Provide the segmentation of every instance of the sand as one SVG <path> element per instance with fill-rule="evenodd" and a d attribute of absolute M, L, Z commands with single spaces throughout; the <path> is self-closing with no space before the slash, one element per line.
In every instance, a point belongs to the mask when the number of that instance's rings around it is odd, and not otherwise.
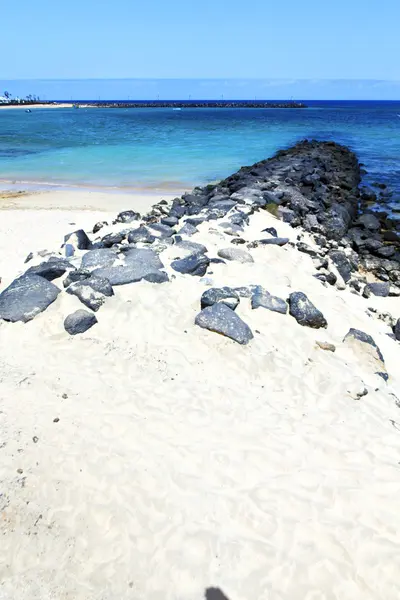
<path fill-rule="evenodd" d="M 214 265 L 206 281 L 180 274 L 168 284 L 139 283 L 119 287 L 98 313 L 99 323 L 85 334 L 71 339 L 63 330 L 63 318 L 81 305 L 77 298 L 63 294 L 48 310 L 27 324 L 0 323 L 0 599 L 147 600 L 201 600 L 207 588 L 217 587 L 231 600 L 398 600 L 400 561 L 400 470 L 400 407 L 399 344 L 389 337 L 389 327 L 365 312 L 369 305 L 399 315 L 399 298 L 362 298 L 345 291 L 324 287 L 313 277 L 312 259 L 291 247 L 268 247 L 251 250 L 255 263 Z M 285 298 L 292 291 L 305 291 L 329 322 L 327 331 L 301 327 L 293 318 L 261 309 L 251 310 L 248 300 L 242 299 L 237 311 L 253 330 L 255 339 L 245 347 L 193 325 L 201 294 L 212 281 L 216 285 L 262 284 L 272 293 Z M 78 226 L 87 227 L 108 214 L 92 195 L 89 210 L 69 209 L 54 196 L 51 210 L 9 209 L 0 212 L 0 272 L 7 281 L 23 270 L 22 258 L 30 249 L 58 248 L 64 234 Z M 362 358 L 341 343 L 350 326 L 370 333 L 383 352 L 390 378 L 387 384 L 371 372 Z M 210 256 L 230 244 L 230 238 L 212 230 L 215 224 L 205 223 L 191 240 L 207 244 Z M 266 213 L 253 216 L 246 238 L 256 238 L 263 227 L 273 226 L 293 240 L 298 233 Z M 318 348 L 316 340 L 336 344 L 335 354 Z M 173 248 L 161 256 L 167 265 L 174 254 Z M 369 393 L 357 401 L 355 391 L 365 388 Z"/>
<path fill-rule="evenodd" d="M 45 103 L 29 104 L 21 104 L 17 105 L 1 104 L 0 102 L 0 109 L 23 109 L 27 110 L 28 109 L 47 108 L 51 109 L 64 108 L 72 108 L 74 103 L 65 103 L 49 104 Z"/>

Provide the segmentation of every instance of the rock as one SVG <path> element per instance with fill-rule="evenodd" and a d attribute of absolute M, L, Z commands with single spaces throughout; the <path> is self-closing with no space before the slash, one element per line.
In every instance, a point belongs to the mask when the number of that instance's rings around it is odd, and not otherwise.
<path fill-rule="evenodd" d="M 178 224 L 179 220 L 177 217 L 173 216 L 168 216 L 161 219 L 161 224 L 165 225 L 169 227 L 173 227 Z"/>
<path fill-rule="evenodd" d="M 93 325 L 97 323 L 97 319 L 94 314 L 82 309 L 80 309 L 67 316 L 64 322 L 64 328 L 70 335 L 74 335 L 82 333 L 90 329 Z"/>
<path fill-rule="evenodd" d="M 198 229 L 193 225 L 187 222 L 183 225 L 183 226 L 178 232 L 179 235 L 185 235 L 190 236 L 198 232 Z"/>
<path fill-rule="evenodd" d="M 378 231 L 380 228 L 380 223 L 378 219 L 377 219 L 375 215 L 368 213 L 367 213 L 360 216 L 355 223 L 356 226 L 361 226 L 371 231 Z"/>
<path fill-rule="evenodd" d="M 328 260 L 325 258 L 316 258 L 314 259 L 313 260 L 313 264 L 316 270 L 325 269 L 329 268 L 328 267 Z"/>
<path fill-rule="evenodd" d="M 81 265 L 81 269 L 92 270 L 100 268 L 109 267 L 113 265 L 118 258 L 117 254 L 114 250 L 106 248 L 102 248 L 88 251 L 82 258 Z"/>
<path fill-rule="evenodd" d="M 125 231 L 120 231 L 118 232 L 113 232 L 108 234 L 101 239 L 101 246 L 105 248 L 110 248 L 114 245 L 118 245 L 119 244 L 125 239 L 126 233 Z"/>
<path fill-rule="evenodd" d="M 389 296 L 390 290 L 390 284 L 387 282 L 375 282 L 373 283 L 369 283 L 364 287 L 363 296 L 364 298 L 368 298 L 372 295 L 376 296 L 385 297 Z"/>
<path fill-rule="evenodd" d="M 90 248 L 91 244 L 90 240 L 84 230 L 81 229 L 66 235 L 64 238 L 64 244 L 70 243 L 74 248 L 81 249 L 86 249 Z"/>
<path fill-rule="evenodd" d="M 102 228 L 105 226 L 106 226 L 109 224 L 105 221 L 100 221 L 95 224 L 92 231 L 93 231 L 93 234 L 96 234 Z"/>
<path fill-rule="evenodd" d="M 56 260 L 51 260 L 42 263 L 36 266 L 33 266 L 28 269 L 25 274 L 26 275 L 34 274 L 45 278 L 46 280 L 51 281 L 60 277 L 65 274 L 67 270 L 74 270 L 75 268 L 67 260 L 63 259 L 58 259 Z"/>
<path fill-rule="evenodd" d="M 7 321 L 14 322 L 21 321 L 26 323 L 45 310 L 50 304 L 54 302 L 60 292 L 60 289 L 43 277 L 33 274 L 25 274 L 12 282 L 0 295 L 0 319 Z"/>
<path fill-rule="evenodd" d="M 270 228 L 266 228 L 261 232 L 266 232 L 270 234 L 270 235 L 274 237 L 278 237 L 277 230 L 273 227 L 268 227 Z"/>
<path fill-rule="evenodd" d="M 236 238 L 236 237 L 231 240 L 231 242 L 232 244 L 237 245 L 241 245 L 246 243 L 244 239 L 242 238 Z"/>
<path fill-rule="evenodd" d="M 205 308 L 196 316 L 195 324 L 201 327 L 223 335 L 232 339 L 240 344 L 246 344 L 254 337 L 252 332 L 248 325 L 230 308 L 224 304 L 218 302 Z"/>
<path fill-rule="evenodd" d="M 221 288 L 212 288 L 207 290 L 202 294 L 201 299 L 201 308 L 203 309 L 208 306 L 211 306 L 217 303 L 222 303 L 229 307 L 232 311 L 236 309 L 240 301 L 239 295 L 231 288 L 227 287 Z"/>
<path fill-rule="evenodd" d="M 319 250 L 314 248 L 303 242 L 298 242 L 296 245 L 297 249 L 301 252 L 307 254 L 313 258 L 317 258 L 319 255 Z"/>
<path fill-rule="evenodd" d="M 256 291 L 264 291 L 262 287 L 258 285 L 250 285 L 248 286 L 244 286 L 233 288 L 238 294 L 241 297 L 247 298 L 251 298 Z"/>
<path fill-rule="evenodd" d="M 84 305 L 96 312 L 104 303 L 107 297 L 114 295 L 112 287 L 110 283 L 107 279 L 96 277 L 92 275 L 88 278 L 71 284 L 66 290 L 67 293 L 77 296 Z"/>
<path fill-rule="evenodd" d="M 368 391 L 363 382 L 357 382 L 348 385 L 347 390 L 348 394 L 355 400 L 360 400 L 360 399 L 368 394 Z"/>
<path fill-rule="evenodd" d="M 271 311 L 276 312 L 283 314 L 287 314 L 288 306 L 286 301 L 278 297 L 272 295 L 268 292 L 260 288 L 254 292 L 251 299 L 251 303 L 252 309 L 256 309 L 260 307 L 267 309 Z"/>
<path fill-rule="evenodd" d="M 304 293 L 300 292 L 295 292 L 290 294 L 288 302 L 289 302 L 289 312 L 297 321 L 300 325 L 315 328 L 327 328 L 327 321 L 321 312 L 315 307 Z"/>
<path fill-rule="evenodd" d="M 331 251 L 329 255 L 331 259 L 334 263 L 338 271 L 342 277 L 345 283 L 346 283 L 350 280 L 352 271 L 352 267 L 350 262 L 344 252 L 338 250 L 336 251 Z"/>
<path fill-rule="evenodd" d="M 64 288 L 66 288 L 72 283 L 76 282 L 81 281 L 90 277 L 91 276 L 91 272 L 89 270 L 80 268 L 70 272 L 64 280 L 63 283 Z"/>
<path fill-rule="evenodd" d="M 185 254 L 203 254 L 208 252 L 208 251 L 207 247 L 199 243 L 192 242 L 187 240 L 182 240 L 182 241 L 175 244 L 175 248 L 179 250 L 183 250 Z"/>
<path fill-rule="evenodd" d="M 383 356 L 379 348 L 372 337 L 364 332 L 353 328 L 351 328 L 343 340 L 344 344 L 352 348 L 356 354 L 363 358 L 376 374 L 380 376 L 387 382 L 388 377 Z"/>
<path fill-rule="evenodd" d="M 289 241 L 289 238 L 270 237 L 272 238 L 268 238 L 257 240 L 257 244 L 260 245 L 275 245 L 282 246 L 286 245 Z"/>
<path fill-rule="evenodd" d="M 111 285 L 122 285 L 137 282 L 143 279 L 152 283 L 163 283 L 169 280 L 166 272 L 160 271 L 164 266 L 159 257 L 152 249 L 132 248 L 125 253 L 121 263 L 96 269 L 92 272 L 95 276 L 108 279 Z"/>
<path fill-rule="evenodd" d="M 173 228 L 166 225 L 164 225 L 160 223 L 151 223 L 153 224 L 149 224 L 150 233 L 156 237 L 161 238 L 167 238 L 172 236 L 172 235 L 176 233 L 176 232 Z"/>
<path fill-rule="evenodd" d="M 210 259 L 203 254 L 192 254 L 182 259 L 179 259 L 172 261 L 171 266 L 174 270 L 180 273 L 184 274 L 188 274 L 201 277 L 204 276 L 210 263 Z"/>
<path fill-rule="evenodd" d="M 394 327 L 394 331 L 395 339 L 398 341 L 400 341 L 400 318 L 399 318 L 396 323 Z"/>
<path fill-rule="evenodd" d="M 231 261 L 237 261 L 241 263 L 253 263 L 254 260 L 251 254 L 241 249 L 237 248 L 232 248 L 228 248 L 222 249 L 218 251 L 218 256 L 224 259 Z"/>
<path fill-rule="evenodd" d="M 151 244 L 156 240 L 155 236 L 151 234 L 147 227 L 141 225 L 139 228 L 130 231 L 127 238 L 129 243 L 146 243 Z"/>
<path fill-rule="evenodd" d="M 333 344 L 326 342 L 322 342 L 317 340 L 316 342 L 319 347 L 323 350 L 333 352 L 337 351 L 336 350 L 336 346 Z"/>
<path fill-rule="evenodd" d="M 132 210 L 125 210 L 127 211 L 120 212 L 114 222 L 114 224 L 117 223 L 129 223 L 133 221 L 141 219 L 140 218 L 140 214 Z"/>

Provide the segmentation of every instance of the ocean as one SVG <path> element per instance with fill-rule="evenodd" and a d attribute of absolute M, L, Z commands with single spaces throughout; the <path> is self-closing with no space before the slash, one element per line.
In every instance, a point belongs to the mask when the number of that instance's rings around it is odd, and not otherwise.
<path fill-rule="evenodd" d="M 276 151 L 306 137 L 322 140 L 333 140 L 347 145 L 355 151 L 368 172 L 364 183 L 383 182 L 394 192 L 389 208 L 398 208 L 400 195 L 400 102 L 307 101 L 308 109 L 212 109 L 186 108 L 181 110 L 145 108 L 126 108 L 34 109 L 29 114 L 19 109 L 0 109 L 0 179 L 5 183 L 15 181 L 40 187 L 51 185 L 105 188 L 175 190 L 216 181 L 230 174 L 242 166 L 270 157 Z"/>

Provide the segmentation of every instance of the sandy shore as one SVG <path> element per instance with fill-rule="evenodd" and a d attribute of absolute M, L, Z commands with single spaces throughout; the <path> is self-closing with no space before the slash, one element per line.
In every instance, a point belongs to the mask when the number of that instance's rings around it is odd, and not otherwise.
<path fill-rule="evenodd" d="M 389 337 L 389 327 L 366 313 L 369 306 L 396 314 L 399 298 L 372 298 L 368 301 L 349 292 L 324 287 L 315 278 L 311 258 L 291 247 L 267 246 L 252 250 L 253 264 L 215 264 L 206 280 L 180 275 L 162 286 L 143 282 L 119 287 L 98 313 L 99 324 L 81 336 L 70 338 L 63 329 L 63 317 L 81 306 L 77 298 L 67 294 L 28 324 L 0 323 L 0 517 L 0 598 L 26 600 L 64 599 L 85 600 L 202 600 L 208 587 L 220 587 L 228 600 L 397 600 L 400 568 L 399 508 L 400 413 L 394 398 L 400 396 L 399 345 Z M 30 250 L 59 249 L 64 234 L 83 226 L 89 232 L 94 223 L 138 204 L 94 195 L 85 196 L 85 210 L 79 210 L 77 201 L 60 193 L 49 199 L 40 194 L 9 201 L 0 213 L 0 274 L 4 283 L 25 269 L 22 260 Z M 325 331 L 301 327 L 295 320 L 263 309 L 251 310 L 248 299 L 241 299 L 240 315 L 254 331 L 254 340 L 245 347 L 193 325 L 202 292 L 211 284 L 237 286 L 258 283 L 284 299 L 292 291 L 303 290 L 325 315 L 330 326 Z M 381 348 L 390 378 L 386 385 L 341 341 L 351 326 L 370 333 Z M 295 239 L 297 232 L 264 211 L 253 216 L 245 236 L 255 240 L 263 228 L 275 226 L 279 234 Z M 213 257 L 219 248 L 230 246 L 230 239 L 211 223 L 203 223 L 191 240 L 205 244 Z M 316 341 L 332 342 L 338 348 L 333 354 L 318 347 Z M 173 247 L 165 252 L 165 265 L 175 256 Z M 356 401 L 355 391 L 366 387 L 368 394 Z"/>
<path fill-rule="evenodd" d="M 37 104 L 24 104 L 14 105 L 4 104 L 0 104 L 0 110 L 11 109 L 28 109 L 47 108 L 51 109 L 64 108 L 72 108 L 74 103 L 60 103 L 54 104 L 40 103 Z"/>

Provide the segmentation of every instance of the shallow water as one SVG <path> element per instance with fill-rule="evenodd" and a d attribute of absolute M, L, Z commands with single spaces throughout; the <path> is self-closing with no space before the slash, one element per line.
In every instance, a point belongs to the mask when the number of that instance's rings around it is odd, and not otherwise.
<path fill-rule="evenodd" d="M 29 115 L 24 110 L 2 109 L 0 113 L 0 179 L 40 183 L 137 188 L 154 187 L 172 189 L 215 181 L 228 175 L 242 166 L 269 157 L 278 149 L 292 144 L 301 138 L 331 139 L 348 145 L 356 152 L 368 171 L 366 182 L 383 181 L 400 193 L 400 102 L 312 102 L 309 109 L 184 109 L 180 111 L 169 109 L 104 109 L 100 108 L 62 109 L 33 109 Z"/>

